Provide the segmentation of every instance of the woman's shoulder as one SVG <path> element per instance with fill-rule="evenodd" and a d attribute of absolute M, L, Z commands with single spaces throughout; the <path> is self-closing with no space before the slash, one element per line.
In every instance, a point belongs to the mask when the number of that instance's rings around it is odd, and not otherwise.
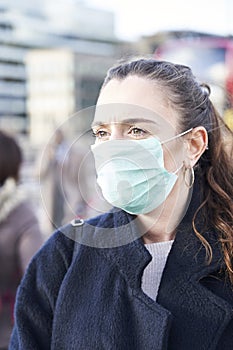
<path fill-rule="evenodd" d="M 74 246 L 74 241 L 65 235 L 62 229 L 57 229 L 59 230 L 54 231 L 51 236 L 47 239 L 35 255 L 34 258 L 37 264 L 44 263 L 47 261 L 48 265 L 50 260 L 54 262 L 53 264 L 57 263 L 58 259 L 62 263 L 68 267 L 70 263 L 72 257 Z M 67 230 L 70 226 L 71 225 L 67 225 Z"/>
<path fill-rule="evenodd" d="M 110 221 L 111 213 L 106 213 L 86 220 L 77 219 L 73 220 L 69 223 L 59 228 L 55 231 L 52 234 L 44 243 L 36 255 L 35 259 L 42 259 L 43 261 L 46 256 L 48 257 L 53 255 L 58 256 L 62 259 L 65 265 L 70 265 L 75 247 L 75 245 L 83 243 L 76 238 L 84 235 L 91 229 L 93 232 L 97 226 L 102 222 Z"/>
<path fill-rule="evenodd" d="M 103 230 L 107 228 L 115 227 L 116 221 L 114 210 L 110 210 L 110 211 L 88 219 L 87 220 L 75 219 L 71 222 L 59 228 L 55 231 L 52 234 L 44 243 L 34 257 L 35 262 L 34 263 L 37 267 L 41 266 L 42 270 L 50 265 L 50 269 L 54 267 L 57 271 L 61 267 L 66 271 L 68 270 L 72 262 L 73 257 L 80 245 L 83 245 L 82 252 L 86 245 L 87 249 L 101 247 L 95 242 L 99 243 L 99 230 L 104 233 L 105 236 L 109 230 Z"/>

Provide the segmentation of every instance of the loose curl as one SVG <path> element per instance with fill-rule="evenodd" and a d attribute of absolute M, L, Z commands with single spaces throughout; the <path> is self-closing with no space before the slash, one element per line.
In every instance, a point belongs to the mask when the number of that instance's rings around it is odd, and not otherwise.
<path fill-rule="evenodd" d="M 174 64 L 170 62 L 142 58 L 123 63 L 110 69 L 104 82 L 103 87 L 114 78 L 120 80 L 125 78 L 130 75 L 136 75 L 154 81 L 166 91 L 166 95 L 175 110 L 179 111 L 180 119 L 180 132 L 199 126 L 205 127 L 208 133 L 208 149 L 199 160 L 195 170 L 196 175 L 201 179 L 203 186 L 203 201 L 197 210 L 192 221 L 192 225 L 195 233 L 205 247 L 209 264 L 212 259 L 212 249 L 210 244 L 204 237 L 203 233 L 198 230 L 196 222 L 201 217 L 204 222 L 206 228 L 214 228 L 218 234 L 218 239 L 221 245 L 225 264 L 225 270 L 233 286 L 233 189 L 233 164 L 232 160 L 233 146 L 232 138 L 233 134 L 224 122 L 213 105 L 209 97 L 210 93 L 210 87 L 206 84 L 200 84 L 195 77 L 189 67 L 182 65 Z"/>

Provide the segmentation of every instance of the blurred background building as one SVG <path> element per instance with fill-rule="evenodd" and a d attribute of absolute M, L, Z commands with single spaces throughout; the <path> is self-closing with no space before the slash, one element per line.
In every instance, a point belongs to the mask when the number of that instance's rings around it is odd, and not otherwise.
<path fill-rule="evenodd" d="M 29 52 L 26 60 L 28 76 L 27 93 L 27 108 L 29 119 L 30 140 L 33 145 L 40 145 L 46 142 L 56 128 L 67 120 L 67 118 L 76 112 L 91 106 L 95 105 L 97 96 L 107 70 L 113 64 L 114 60 L 113 56 L 104 55 L 96 50 L 94 54 L 75 53 L 70 50 L 61 49 L 53 50 L 34 50 Z M 90 121 L 83 118 L 79 118 L 77 128 L 77 132 L 81 132 L 90 126 Z"/>
<path fill-rule="evenodd" d="M 26 58 L 29 51 L 42 48 L 52 49 L 60 48 L 70 50 L 70 54 L 78 54 L 83 62 L 79 67 L 86 64 L 86 75 L 92 75 L 91 68 L 87 72 L 88 58 L 101 57 L 102 76 L 98 73 L 99 79 L 103 78 L 106 69 L 118 55 L 116 51 L 119 43 L 114 34 L 114 17 L 113 13 L 107 11 L 89 8 L 81 1 L 59 1 L 57 2 L 40 0 L 40 7 L 33 2 L 25 0 L 20 1 L 0 0 L 0 7 L 0 118 L 0 126 L 7 124 L 7 126 L 22 132 L 28 132 L 28 118 L 27 101 L 28 91 L 27 87 L 28 77 L 28 73 L 26 63 Z M 56 74 L 56 68 L 60 63 L 54 62 L 53 73 L 50 65 L 51 60 L 44 58 L 42 66 L 38 70 L 42 57 L 38 52 L 38 65 L 34 55 L 33 64 L 35 64 L 35 70 L 30 66 L 30 77 L 39 76 L 40 72 L 42 80 L 49 68 L 51 74 Z M 93 103 L 95 99 L 90 97 L 90 102 Z M 72 67 L 70 67 L 70 74 L 72 74 Z M 94 68 L 90 62 L 89 67 Z M 54 59 L 59 56 L 54 54 Z M 91 79 L 94 80 L 94 73 Z M 42 90 L 46 85 L 41 86 Z M 103 65 L 106 60 L 106 66 Z"/>

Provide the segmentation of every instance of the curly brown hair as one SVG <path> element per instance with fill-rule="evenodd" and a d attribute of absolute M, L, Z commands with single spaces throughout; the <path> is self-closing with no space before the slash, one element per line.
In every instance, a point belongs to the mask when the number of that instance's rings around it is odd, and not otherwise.
<path fill-rule="evenodd" d="M 210 87 L 206 84 L 200 84 L 189 67 L 165 61 L 160 61 L 150 58 L 141 58 L 124 62 L 114 67 L 109 70 L 102 87 L 104 87 L 112 78 L 120 80 L 125 78 L 130 75 L 134 75 L 154 81 L 166 90 L 167 98 L 180 115 L 179 128 L 179 132 L 200 126 L 204 126 L 208 133 L 208 143 L 209 149 L 203 154 L 195 168 L 195 172 L 203 182 L 203 201 L 194 215 L 192 223 L 194 231 L 205 247 L 209 263 L 212 259 L 212 248 L 201 232 L 197 230 L 196 220 L 199 215 L 204 219 L 205 227 L 210 223 L 217 232 L 222 249 L 225 265 L 225 270 L 233 285 L 233 180 L 233 166 L 232 157 L 233 151 L 232 132 L 226 125 L 213 105 L 209 97 L 210 93 Z"/>

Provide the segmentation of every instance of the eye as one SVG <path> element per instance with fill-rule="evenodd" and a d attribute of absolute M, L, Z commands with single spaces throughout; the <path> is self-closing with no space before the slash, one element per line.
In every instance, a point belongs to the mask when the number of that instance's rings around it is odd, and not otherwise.
<path fill-rule="evenodd" d="M 105 130 L 99 129 L 101 130 L 94 131 L 93 129 L 93 133 L 92 133 L 94 137 L 98 139 L 102 139 L 106 138 L 110 135 L 109 132 L 108 132 Z"/>
<path fill-rule="evenodd" d="M 131 127 L 128 133 L 132 135 L 134 137 L 144 137 L 149 134 L 148 133 L 148 132 L 140 128 L 136 127 L 132 127 L 132 129 Z"/>

